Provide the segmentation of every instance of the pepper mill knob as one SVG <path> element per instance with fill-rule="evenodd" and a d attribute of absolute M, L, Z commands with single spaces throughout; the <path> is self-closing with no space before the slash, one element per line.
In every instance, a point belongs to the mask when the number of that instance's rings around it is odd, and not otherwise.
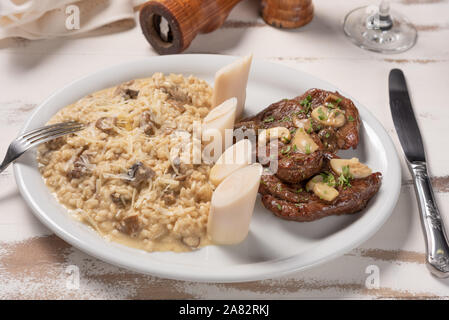
<path fill-rule="evenodd" d="M 277 28 L 284 28 L 288 29 L 301 27 L 309 23 L 313 19 L 314 10 L 312 0 L 261 0 L 261 14 L 266 23 Z"/>

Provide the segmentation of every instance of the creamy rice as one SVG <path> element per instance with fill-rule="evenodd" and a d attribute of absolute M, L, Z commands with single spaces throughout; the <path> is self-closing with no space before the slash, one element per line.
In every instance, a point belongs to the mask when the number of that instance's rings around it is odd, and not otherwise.
<path fill-rule="evenodd" d="M 47 185 L 61 204 L 68 208 L 77 218 L 87 223 L 106 238 L 149 251 L 186 251 L 209 244 L 206 229 L 213 187 L 209 180 L 210 165 L 202 164 L 196 165 L 186 164 L 187 160 L 176 156 L 178 147 L 186 144 L 181 141 L 192 134 L 194 121 L 200 121 L 209 113 L 212 90 L 206 82 L 192 76 L 172 75 L 166 76 L 158 72 L 149 78 L 135 80 L 91 94 L 62 109 L 50 119 L 49 124 L 73 120 L 87 124 L 86 129 L 42 145 L 38 151 L 40 171 Z M 139 182 L 139 176 L 145 177 Z"/>

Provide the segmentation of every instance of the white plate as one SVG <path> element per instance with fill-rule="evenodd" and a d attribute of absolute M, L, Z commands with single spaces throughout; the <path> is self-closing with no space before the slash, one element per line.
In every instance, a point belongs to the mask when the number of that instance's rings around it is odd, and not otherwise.
<path fill-rule="evenodd" d="M 359 110 L 363 124 L 361 131 L 361 141 L 356 151 L 346 151 L 342 154 L 357 156 L 375 170 L 383 173 L 383 181 L 380 190 L 364 211 L 353 215 L 328 217 L 314 222 L 304 223 L 281 220 L 264 208 L 258 198 L 247 240 L 236 246 L 209 246 L 193 252 L 185 253 L 160 252 L 149 253 L 106 241 L 89 227 L 71 218 L 67 212 L 50 193 L 38 171 L 34 152 L 28 152 L 15 165 L 15 175 L 21 194 L 38 218 L 49 228 L 72 245 L 107 262 L 140 272 L 167 278 L 196 281 L 223 282 L 249 281 L 276 277 L 326 262 L 356 247 L 373 235 L 390 215 L 396 203 L 400 188 L 400 166 L 394 146 L 383 127 L 366 108 L 353 100 Z M 58 110 L 92 92 L 116 85 L 127 80 L 151 76 L 155 72 L 192 74 L 213 84 L 213 76 L 217 69 L 235 60 L 235 57 L 214 55 L 176 55 L 153 57 L 116 66 L 97 72 L 69 84 L 45 100 L 33 113 L 27 121 L 22 132 L 44 125 Z M 254 114 L 279 99 L 294 97 L 313 87 L 331 90 L 338 90 L 334 86 L 305 73 L 281 65 L 255 60 L 252 65 L 247 91 L 246 114 Z"/>

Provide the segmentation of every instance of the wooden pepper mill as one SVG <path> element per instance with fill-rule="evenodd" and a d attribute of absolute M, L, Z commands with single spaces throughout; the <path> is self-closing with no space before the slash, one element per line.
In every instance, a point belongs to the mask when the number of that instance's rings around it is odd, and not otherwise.
<path fill-rule="evenodd" d="M 309 23 L 313 18 L 314 11 L 313 7 L 312 0 L 261 0 L 261 14 L 266 23 L 277 28 L 286 28 L 288 29 L 301 27 Z"/>
<path fill-rule="evenodd" d="M 140 24 L 145 37 L 159 54 L 170 54 L 179 53 L 185 50 L 198 33 L 208 33 L 214 31 L 222 25 L 231 10 L 240 0 L 153 0 L 144 4 L 140 12 Z"/>
<path fill-rule="evenodd" d="M 151 0 L 142 5 L 140 12 L 140 24 L 144 35 L 156 51 L 160 54 L 172 54 L 179 53 L 187 49 L 191 42 L 198 33 L 208 33 L 213 31 L 221 26 L 234 6 L 242 0 Z M 280 28 L 296 28 L 304 25 L 310 22 L 313 17 L 313 9 L 312 0 L 261 0 L 261 13 L 263 18 L 269 25 Z"/>

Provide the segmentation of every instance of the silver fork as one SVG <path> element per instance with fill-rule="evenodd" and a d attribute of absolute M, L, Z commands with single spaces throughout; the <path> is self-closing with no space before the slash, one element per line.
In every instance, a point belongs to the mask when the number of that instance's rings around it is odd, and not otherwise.
<path fill-rule="evenodd" d="M 73 121 L 72 121 L 45 126 L 28 132 L 16 138 L 9 146 L 5 157 L 3 161 L 0 165 L 0 172 L 4 171 L 9 165 L 11 163 L 18 158 L 29 149 L 41 144 L 62 136 L 82 130 L 85 127 L 84 124 Z"/>

